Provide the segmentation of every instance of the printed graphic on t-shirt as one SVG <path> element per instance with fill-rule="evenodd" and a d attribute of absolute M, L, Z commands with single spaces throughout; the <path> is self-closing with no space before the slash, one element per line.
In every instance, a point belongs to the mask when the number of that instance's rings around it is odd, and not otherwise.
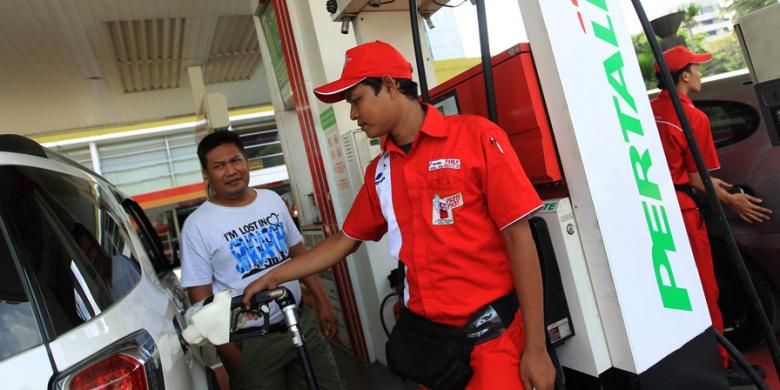
<path fill-rule="evenodd" d="M 244 278 L 263 270 L 281 263 L 289 258 L 285 226 L 281 217 L 275 212 L 265 217 L 237 227 L 222 234 L 236 262 L 235 269 Z"/>

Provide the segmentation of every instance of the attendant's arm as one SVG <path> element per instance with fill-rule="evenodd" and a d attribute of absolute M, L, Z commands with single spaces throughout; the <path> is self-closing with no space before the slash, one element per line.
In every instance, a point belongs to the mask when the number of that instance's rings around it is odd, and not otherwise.
<path fill-rule="evenodd" d="M 553 390 L 555 378 L 555 371 L 547 351 L 544 324 L 543 291 L 539 261 L 527 218 L 523 218 L 502 230 L 510 262 L 515 289 L 521 310 L 525 334 L 525 346 L 522 357 L 521 376 L 526 389 L 547 390 Z"/>
<path fill-rule="evenodd" d="M 322 286 L 318 274 L 315 273 L 301 278 L 302 283 L 307 287 L 314 297 L 316 304 L 318 324 L 320 329 L 327 338 L 334 338 L 338 331 L 336 314 L 329 299 Z M 303 244 L 300 243 L 290 248 L 290 253 L 291 257 L 296 258 L 304 254 L 306 250 Z"/>
<path fill-rule="evenodd" d="M 240 361 L 240 355 L 241 351 L 237 345 L 233 343 L 227 343 L 225 344 L 216 346 L 217 350 L 219 353 L 222 361 L 228 370 L 229 371 L 237 367 Z M 190 302 L 195 303 L 203 300 L 213 295 L 212 284 L 197 286 L 187 288 L 187 291 Z"/>
<path fill-rule="evenodd" d="M 309 251 L 297 256 L 270 271 L 247 286 L 244 291 L 244 303 L 248 308 L 252 299 L 258 292 L 268 289 L 275 288 L 280 284 L 292 280 L 301 279 L 309 275 L 315 274 L 333 266 L 339 261 L 357 249 L 361 242 L 354 240 L 340 232 L 325 239 Z"/>

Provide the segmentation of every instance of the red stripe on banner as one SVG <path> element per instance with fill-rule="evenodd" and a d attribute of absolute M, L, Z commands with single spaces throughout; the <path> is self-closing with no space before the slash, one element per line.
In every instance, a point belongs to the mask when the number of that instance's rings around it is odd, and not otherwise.
<path fill-rule="evenodd" d="M 285 0 L 274 0 L 273 5 L 282 42 L 282 47 L 287 65 L 291 88 L 293 93 L 296 111 L 300 124 L 308 161 L 313 180 L 315 195 L 322 217 L 325 236 L 329 236 L 339 231 L 335 212 L 332 203 L 314 121 L 299 59 L 293 31 L 290 22 L 289 14 Z M 368 362 L 368 354 L 349 273 L 346 262 L 342 261 L 333 267 L 335 277 L 354 353 L 363 361 Z"/>

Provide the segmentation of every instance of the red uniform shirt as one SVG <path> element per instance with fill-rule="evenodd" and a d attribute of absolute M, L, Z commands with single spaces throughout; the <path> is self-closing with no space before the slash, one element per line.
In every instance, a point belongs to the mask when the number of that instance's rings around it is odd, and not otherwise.
<path fill-rule="evenodd" d="M 407 268 L 405 300 L 411 310 L 433 321 L 460 326 L 475 312 L 489 303 L 513 290 L 512 274 L 501 230 L 541 207 L 541 201 L 526 176 L 504 131 L 484 118 L 473 116 L 457 116 L 443 117 L 437 110 L 426 105 L 426 117 L 407 155 L 388 137 L 384 145 L 384 153 L 373 160 L 366 170 L 365 181 L 343 225 L 343 233 L 356 240 L 378 240 L 387 232 L 391 254 L 403 261 Z"/>
<path fill-rule="evenodd" d="M 668 91 L 663 90 L 651 103 L 673 182 L 676 185 L 687 185 L 690 181 L 689 173 L 697 173 L 697 169 L 686 138 L 676 114 Z M 687 116 L 705 164 L 709 170 L 719 169 L 720 165 L 713 140 L 709 119 L 706 114 L 694 106 L 689 97 L 684 94 L 679 94 L 682 106 Z M 694 201 L 687 194 L 677 190 L 678 201 L 682 210 L 696 208 Z"/>

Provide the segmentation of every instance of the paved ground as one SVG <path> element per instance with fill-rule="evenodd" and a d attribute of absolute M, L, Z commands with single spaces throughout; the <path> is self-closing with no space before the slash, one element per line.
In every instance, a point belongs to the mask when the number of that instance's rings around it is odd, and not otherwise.
<path fill-rule="evenodd" d="M 390 373 L 386 366 L 377 363 L 369 364 L 362 363 L 349 352 L 346 351 L 339 346 L 331 344 L 334 355 L 341 375 L 346 384 L 347 390 L 416 390 L 417 386 L 409 382 L 404 382 L 399 378 Z"/>
<path fill-rule="evenodd" d="M 336 345 L 331 345 L 341 374 L 349 390 L 357 389 L 380 390 L 417 390 L 416 386 L 409 382 L 404 382 L 390 373 L 384 365 L 378 364 L 365 364 L 359 361 L 349 352 Z M 762 345 L 744 353 L 746 358 L 752 363 L 761 365 L 767 372 L 767 383 L 772 390 L 780 390 L 780 382 L 776 373 L 769 353 L 766 346 Z M 732 390 L 754 390 L 756 386 L 739 386 L 730 388 Z"/>
<path fill-rule="evenodd" d="M 766 382 L 770 389 L 776 390 L 780 390 L 780 383 L 776 372 L 768 349 L 764 344 L 749 351 L 743 352 L 746 358 L 752 363 L 761 365 L 767 373 L 767 378 Z M 755 387 L 736 387 L 731 390 L 747 390 Z"/>

